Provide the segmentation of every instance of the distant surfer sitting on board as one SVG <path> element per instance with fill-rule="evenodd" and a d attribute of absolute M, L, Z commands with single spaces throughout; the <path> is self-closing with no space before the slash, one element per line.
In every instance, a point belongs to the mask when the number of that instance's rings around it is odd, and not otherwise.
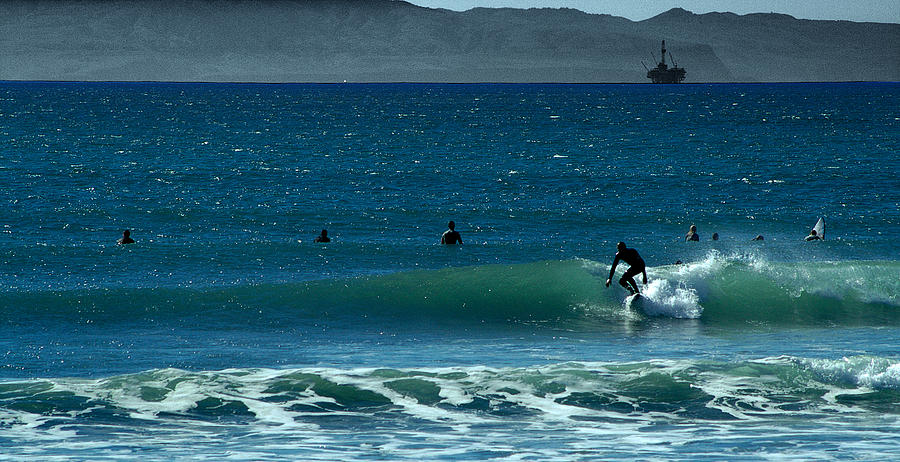
<path fill-rule="evenodd" d="M 455 222 L 451 220 L 448 224 L 448 230 L 444 232 L 441 238 L 441 244 L 451 244 L 449 245 L 458 244 L 462 244 L 462 240 L 459 232 L 455 231 Z"/>
<path fill-rule="evenodd" d="M 697 229 L 695 225 L 691 225 L 689 229 L 689 231 L 685 237 L 685 241 L 699 241 L 699 236 L 697 233 Z"/>
<path fill-rule="evenodd" d="M 123 232 L 123 236 L 117 242 L 117 244 L 131 244 L 136 242 L 130 237 L 130 230 L 126 230 L 124 231 Z"/>
<path fill-rule="evenodd" d="M 640 294 L 639 289 L 633 277 L 639 273 L 643 273 L 643 284 L 647 284 L 648 281 L 644 261 L 636 250 L 631 248 L 627 248 L 624 242 L 617 243 L 617 252 L 611 268 L 609 277 L 606 282 L 606 287 L 609 287 L 615 272 L 620 259 L 631 266 L 626 271 L 620 279 L 618 282 L 632 294 Z"/>
<path fill-rule="evenodd" d="M 320 232 L 322 233 L 314 239 L 314 243 L 326 243 L 330 242 L 330 238 L 328 236 L 327 231 L 328 230 L 324 229 Z"/>
<path fill-rule="evenodd" d="M 805 239 L 805 241 L 825 240 L 825 223 L 824 218 L 820 217 L 813 228 L 810 233 Z"/>

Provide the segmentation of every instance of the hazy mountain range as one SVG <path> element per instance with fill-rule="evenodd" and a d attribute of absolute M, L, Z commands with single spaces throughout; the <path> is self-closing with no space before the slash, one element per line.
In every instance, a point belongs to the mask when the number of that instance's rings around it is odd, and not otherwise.
<path fill-rule="evenodd" d="M 737 15 L 729 13 L 694 14 L 677 8 L 641 22 L 569 9 L 475 9 L 464 12 L 425 8 L 393 0 L 150 0 L 18 1 L 0 1 L 0 80 L 30 80 L 331 82 L 350 81 L 509 82 L 647 82 L 642 62 L 652 68 L 663 38 L 678 64 L 688 70 L 686 82 L 771 81 L 900 81 L 900 24 L 801 20 L 778 14 Z"/>

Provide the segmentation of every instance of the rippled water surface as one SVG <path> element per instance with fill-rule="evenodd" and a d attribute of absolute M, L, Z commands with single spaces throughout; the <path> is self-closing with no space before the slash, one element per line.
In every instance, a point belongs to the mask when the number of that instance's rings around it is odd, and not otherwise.
<path fill-rule="evenodd" d="M 896 459 L 900 424 L 900 230 L 900 88 L 897 84 L 621 85 L 259 85 L 0 82 L 0 453 L 7 457 L 102 459 L 469 460 L 473 459 L 586 460 Z M 638 249 L 648 266 L 643 299 L 626 300 L 623 288 L 604 287 L 618 240 Z M 449 220 L 454 220 L 465 244 L 451 248 L 437 243 Z M 820 216 L 826 220 L 825 241 L 802 240 Z M 683 241 L 691 224 L 698 225 L 701 242 Z M 130 229 L 136 244 L 115 245 L 123 230 Z M 333 239 L 326 245 L 312 242 L 323 228 Z"/>

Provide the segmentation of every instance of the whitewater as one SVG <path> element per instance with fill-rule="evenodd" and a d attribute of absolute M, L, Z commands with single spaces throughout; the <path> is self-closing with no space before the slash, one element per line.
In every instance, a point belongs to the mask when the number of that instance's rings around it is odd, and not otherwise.
<path fill-rule="evenodd" d="M 896 460 L 900 454 L 900 157 L 900 87 L 896 83 L 693 85 L 296 85 L 0 82 L 0 460 L 232 459 L 237 460 Z M 642 300 L 627 300 L 624 288 L 605 284 L 619 240 L 638 250 L 648 265 Z M 465 244 L 443 247 L 438 240 L 452 219 Z M 803 241 L 820 216 L 827 222 L 825 241 Z M 684 242 L 690 225 L 697 225 L 700 242 Z M 333 239 L 326 244 L 312 242 L 323 228 Z M 115 244 L 127 228 L 136 244 Z"/>

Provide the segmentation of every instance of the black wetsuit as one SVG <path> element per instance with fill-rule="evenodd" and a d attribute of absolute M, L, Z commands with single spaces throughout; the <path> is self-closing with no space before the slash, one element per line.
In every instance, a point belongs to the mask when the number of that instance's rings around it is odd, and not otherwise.
<path fill-rule="evenodd" d="M 442 236 L 441 240 L 442 244 L 448 244 L 452 245 L 457 244 L 462 244 L 462 241 L 460 233 L 454 230 L 450 230 L 448 229 Z"/>
<path fill-rule="evenodd" d="M 616 253 L 610 272 L 609 280 L 613 278 L 617 266 L 620 260 L 630 265 L 630 269 L 627 269 L 620 280 L 620 284 L 625 286 L 626 281 L 634 288 L 635 292 L 639 292 L 637 285 L 633 279 L 633 277 L 646 271 L 645 262 L 635 249 L 630 248 L 626 248 Z"/>

